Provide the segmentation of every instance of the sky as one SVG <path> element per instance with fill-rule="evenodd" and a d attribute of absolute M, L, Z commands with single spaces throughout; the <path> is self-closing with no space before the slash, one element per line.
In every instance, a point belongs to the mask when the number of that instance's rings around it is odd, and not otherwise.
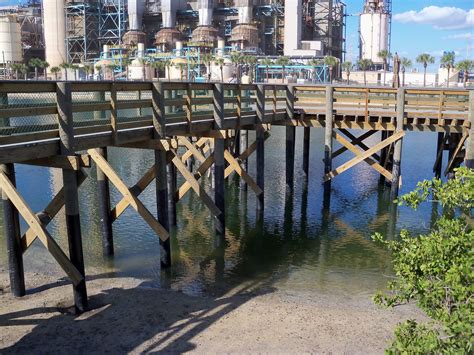
<path fill-rule="evenodd" d="M 456 61 L 464 59 L 474 59 L 474 0 L 392 0 L 393 14 L 391 35 L 391 53 L 398 52 L 399 56 L 411 58 L 416 68 L 415 57 L 421 53 L 429 53 L 435 57 L 437 61 L 434 67 L 438 66 L 440 57 L 444 51 L 454 51 L 456 55 Z M 363 0 L 346 0 L 347 8 L 347 14 L 352 15 L 347 18 L 347 58 L 355 62 L 358 56 L 359 50 L 358 32 L 360 19 L 356 16 L 362 11 Z"/>
<path fill-rule="evenodd" d="M 391 53 L 398 52 L 399 56 L 411 58 L 416 68 L 415 57 L 421 53 L 429 53 L 436 57 L 437 62 L 434 67 L 438 66 L 440 57 L 444 51 L 455 51 L 457 60 L 468 59 L 474 59 L 474 0 L 392 0 L 393 10 L 391 45 Z M 356 62 L 359 51 L 359 42 L 358 38 L 359 22 L 358 14 L 362 11 L 364 0 L 345 0 L 347 7 L 347 14 L 351 15 L 347 19 L 347 59 Z M 0 5 L 18 4 L 18 0 L 0 0 Z"/>

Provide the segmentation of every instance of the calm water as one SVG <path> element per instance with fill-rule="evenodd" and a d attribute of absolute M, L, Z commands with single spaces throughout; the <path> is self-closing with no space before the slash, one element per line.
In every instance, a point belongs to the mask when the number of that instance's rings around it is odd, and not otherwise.
<path fill-rule="evenodd" d="M 256 222 L 255 197 L 250 190 L 246 196 L 239 191 L 237 179 L 230 179 L 227 185 L 227 235 L 225 245 L 216 247 L 210 214 L 192 191 L 178 205 L 178 225 L 172 232 L 173 266 L 165 280 L 159 269 L 159 245 L 157 236 L 133 210 L 128 209 L 114 225 L 116 255 L 113 260 L 103 260 L 98 220 L 95 169 L 89 169 L 90 178 L 80 188 L 81 217 L 86 265 L 91 273 L 147 278 L 157 288 L 165 282 L 168 286 L 195 295 L 216 293 L 247 281 L 258 281 L 279 289 L 294 292 L 318 292 L 326 294 L 357 295 L 370 295 L 385 285 L 391 273 L 390 255 L 369 240 L 375 230 L 393 237 L 388 208 L 388 188 L 379 187 L 379 175 L 364 162 L 335 179 L 332 186 L 331 206 L 328 212 L 323 206 L 322 190 L 324 129 L 312 129 L 310 179 L 307 186 L 302 169 L 302 130 L 297 130 L 298 147 L 296 152 L 295 191 L 293 196 L 285 196 L 284 129 L 275 127 L 266 143 L 265 216 L 262 222 Z M 429 133 L 409 133 L 404 140 L 402 193 L 411 190 L 419 179 L 431 178 L 436 146 L 436 135 Z M 61 171 L 20 165 L 16 167 L 18 189 L 35 211 L 41 210 L 62 186 Z M 109 160 L 128 185 L 133 185 L 152 164 L 153 154 L 139 150 L 110 149 Z M 432 207 L 426 204 L 416 212 L 406 208 L 399 208 L 395 229 L 406 228 L 422 233 L 431 225 Z M 25 271 L 55 272 L 60 269 L 38 241 L 25 255 Z M 66 251 L 64 215 L 60 214 L 48 228 Z M 152 212 L 156 213 L 154 183 L 139 197 Z M 2 228 L 0 236 L 0 262 L 6 266 L 5 242 Z M 111 185 L 112 203 L 117 203 L 122 196 Z M 334 161 L 334 167 L 348 159 L 351 153 L 346 153 Z M 255 176 L 255 158 L 250 160 L 250 173 Z"/>

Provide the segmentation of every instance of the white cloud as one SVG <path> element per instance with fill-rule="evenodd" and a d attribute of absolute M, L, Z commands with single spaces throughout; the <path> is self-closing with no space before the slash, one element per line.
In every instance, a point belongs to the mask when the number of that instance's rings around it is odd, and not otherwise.
<path fill-rule="evenodd" d="M 445 37 L 445 39 L 446 39 L 465 40 L 470 41 L 474 40 L 474 33 L 470 32 L 465 32 L 467 33 L 462 33 L 450 35 Z"/>
<path fill-rule="evenodd" d="M 403 23 L 412 23 L 432 25 L 436 29 L 446 30 L 465 29 L 474 27 L 474 8 L 467 11 L 463 9 L 454 7 L 448 7 L 428 6 L 419 11 L 412 10 L 394 15 L 394 20 Z"/>

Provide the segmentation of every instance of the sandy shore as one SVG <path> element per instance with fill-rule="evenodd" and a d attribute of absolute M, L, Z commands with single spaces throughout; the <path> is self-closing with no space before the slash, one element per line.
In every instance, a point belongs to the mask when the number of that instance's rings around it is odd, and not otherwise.
<path fill-rule="evenodd" d="M 381 353 L 392 336 L 394 327 L 398 322 L 422 315 L 413 307 L 400 307 L 394 310 L 379 309 L 365 296 L 349 297 L 294 294 L 255 284 L 242 284 L 222 295 L 214 297 L 193 297 L 178 291 L 157 289 L 147 286 L 147 281 L 130 278 L 112 278 L 90 277 L 88 288 L 91 311 L 77 317 L 71 313 L 72 299 L 71 285 L 65 280 L 49 275 L 27 275 L 29 294 L 21 299 L 16 299 L 9 293 L 8 276 L 5 270 L 0 270 L 0 353 L 101 353 L 186 352 L 193 351 L 202 353 L 243 352 L 300 353 L 304 352 L 329 353 Z"/>

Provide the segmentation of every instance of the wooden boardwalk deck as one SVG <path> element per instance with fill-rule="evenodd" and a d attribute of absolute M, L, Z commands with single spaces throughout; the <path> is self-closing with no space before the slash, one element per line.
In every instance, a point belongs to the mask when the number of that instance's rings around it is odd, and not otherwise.
<path fill-rule="evenodd" d="M 256 194 L 259 215 L 264 211 L 264 144 L 273 126 L 286 126 L 286 182 L 290 191 L 294 185 L 295 129 L 304 126 L 303 153 L 303 169 L 308 176 L 310 128 L 324 128 L 325 132 L 325 177 L 325 190 L 329 193 L 331 180 L 359 163 L 365 162 L 381 174 L 381 180 L 391 183 L 393 198 L 398 194 L 403 137 L 410 131 L 435 132 L 439 136 L 434 172 L 440 177 L 444 150 L 449 150 L 449 160 L 445 171 L 446 175 L 464 161 L 467 166 L 474 167 L 474 91 L 458 89 L 436 89 L 361 87 L 341 86 L 257 85 L 169 82 L 0 82 L 0 183 L 4 207 L 4 228 L 8 243 L 12 290 L 17 297 L 25 294 L 22 255 L 36 239 L 40 240 L 73 281 L 77 312 L 87 309 L 87 302 L 77 188 L 87 177 L 87 169 L 94 162 L 97 166 L 99 205 L 105 255 L 113 255 L 112 224 L 129 206 L 137 211 L 160 238 L 162 267 L 171 266 L 169 230 L 176 220 L 175 204 L 190 190 L 196 193 L 214 217 L 216 234 L 225 235 L 225 217 L 224 180 L 233 173 L 239 174 L 243 189 L 247 186 Z M 14 164 L 20 163 L 62 169 L 64 187 L 42 211 L 33 212 L 16 189 Z M 155 153 L 155 163 L 133 187 L 127 186 L 107 161 L 107 147 L 151 149 Z M 48 224 L 65 206 L 69 245 L 69 257 L 62 251 L 46 228 Z M 139 195 L 154 180 L 156 184 L 158 213 L 156 217 L 140 202 Z M 198 180 L 212 168 L 214 182 L 211 196 Z M 109 189 L 111 182 L 124 197 L 115 207 L 110 206 Z M 332 167 L 333 158 L 348 150 L 355 156 L 337 168 Z M 247 160 L 255 152 L 257 165 L 255 179 L 247 173 Z M 29 226 L 29 230 L 21 236 L 18 220 L 20 214 Z M 370 147 L 366 139 L 381 131 L 381 141 Z M 256 141 L 248 145 L 248 130 L 256 131 Z M 185 178 L 185 184 L 176 187 L 177 171 Z M 335 141 L 341 146 L 334 150 Z"/>

